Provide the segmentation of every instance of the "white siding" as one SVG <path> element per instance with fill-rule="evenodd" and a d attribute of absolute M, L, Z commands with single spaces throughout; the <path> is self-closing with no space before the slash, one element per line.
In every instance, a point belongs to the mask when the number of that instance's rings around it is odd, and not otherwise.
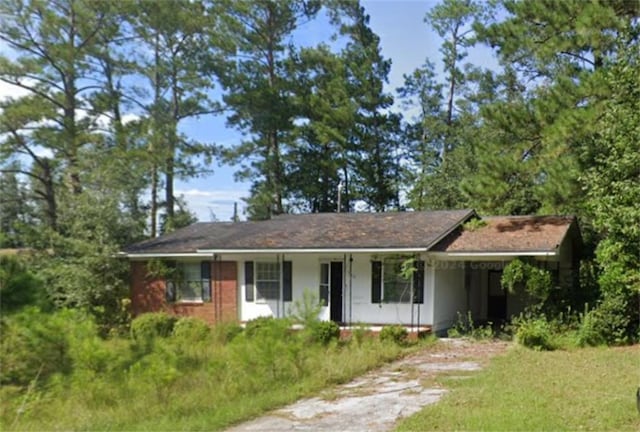
<path fill-rule="evenodd" d="M 378 324 L 413 324 L 431 325 L 433 316 L 432 304 L 433 294 L 433 270 L 426 265 L 425 272 L 425 303 L 420 305 L 383 303 L 379 304 L 371 304 L 371 260 L 384 260 L 384 255 L 360 254 L 292 254 L 278 255 L 274 254 L 236 255 L 225 255 L 221 259 L 238 261 L 239 311 L 239 319 L 244 322 L 260 316 L 281 316 L 290 315 L 293 304 L 289 302 L 270 303 L 248 302 L 245 299 L 244 261 L 271 261 L 284 260 L 292 262 L 292 301 L 301 300 L 306 289 L 310 290 L 317 296 L 319 292 L 320 262 L 342 261 L 344 274 L 342 314 L 344 322 L 353 324 L 357 323 Z M 330 317 L 330 307 L 323 307 L 320 318 L 327 321 Z"/>
<path fill-rule="evenodd" d="M 464 285 L 464 272 L 463 263 L 450 261 L 448 262 L 437 262 L 435 273 L 434 308 L 433 331 L 436 332 L 445 330 L 451 327 L 457 320 L 457 312 L 466 313 L 466 291 Z"/>

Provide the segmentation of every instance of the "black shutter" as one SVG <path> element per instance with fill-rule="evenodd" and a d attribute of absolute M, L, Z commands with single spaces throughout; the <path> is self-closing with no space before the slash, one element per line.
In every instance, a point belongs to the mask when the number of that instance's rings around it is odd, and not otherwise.
<path fill-rule="evenodd" d="M 248 302 L 254 302 L 254 267 L 252 261 L 246 261 L 245 264 L 245 300 Z"/>
<path fill-rule="evenodd" d="M 382 261 L 372 261 L 372 274 L 371 278 L 372 282 L 372 286 L 371 299 L 372 303 L 381 303 L 382 273 Z"/>
<path fill-rule="evenodd" d="M 283 301 L 292 301 L 292 261 L 283 261 Z"/>
<path fill-rule="evenodd" d="M 414 304 L 424 304 L 424 261 L 416 261 L 415 265 L 416 267 L 415 271 L 413 275 L 414 297 Z"/>
<path fill-rule="evenodd" d="M 208 261 L 201 261 L 201 273 L 202 295 L 202 300 L 205 302 L 211 302 L 211 263 Z"/>
<path fill-rule="evenodd" d="M 176 289 L 175 280 L 171 280 L 176 277 L 177 262 L 173 261 L 166 261 L 165 264 L 166 268 L 171 271 L 168 277 L 165 281 L 165 297 L 167 302 L 176 302 Z"/>

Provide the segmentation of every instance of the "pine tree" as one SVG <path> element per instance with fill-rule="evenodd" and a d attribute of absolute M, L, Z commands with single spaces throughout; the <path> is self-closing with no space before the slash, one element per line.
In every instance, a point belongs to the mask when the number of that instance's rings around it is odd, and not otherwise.
<path fill-rule="evenodd" d="M 617 57 L 616 40 L 631 27 L 640 9 L 634 2 L 577 1 L 549 1 L 535 2 L 503 1 L 507 17 L 504 21 L 477 28 L 481 39 L 497 49 L 508 80 L 518 84 L 505 86 L 512 89 L 523 88 L 483 110 L 484 122 L 490 126 L 489 137 L 481 153 L 478 174 L 467 183 L 482 195 L 480 208 L 506 210 L 510 212 L 575 213 L 581 208 L 584 195 L 578 180 L 586 162 L 583 158 L 598 131 L 593 128 L 600 113 L 601 103 L 609 97 L 602 75 L 608 60 Z"/>
<path fill-rule="evenodd" d="M 349 158 L 354 167 L 350 177 L 345 177 L 345 203 L 348 207 L 353 200 L 362 200 L 368 207 L 377 211 L 382 211 L 392 208 L 400 209 L 399 194 L 399 160 L 402 152 L 399 147 L 400 117 L 386 111 L 393 103 L 393 97 L 384 91 L 384 85 L 387 81 L 392 62 L 381 55 L 380 38 L 369 27 L 369 17 L 358 2 L 346 2 L 342 11 L 345 17 L 340 32 L 350 39 L 342 53 L 347 69 L 347 85 L 348 93 L 356 108 L 353 126 L 349 132 L 348 142 Z"/>
<path fill-rule="evenodd" d="M 189 140 L 179 132 L 179 124 L 186 119 L 220 112 L 219 103 L 211 100 L 209 91 L 213 88 L 215 74 L 220 66 L 217 61 L 225 35 L 213 35 L 219 29 L 217 3 L 206 5 L 201 1 L 193 2 L 184 0 L 171 2 L 160 2 L 141 0 L 134 3 L 130 18 L 134 34 L 148 50 L 137 50 L 139 55 L 134 59 L 138 72 L 148 80 L 152 100 L 140 107 L 149 117 L 149 151 L 152 157 L 149 169 L 151 173 L 151 234 L 155 235 L 159 202 L 158 193 L 160 172 L 164 174 L 164 205 L 166 216 L 163 228 L 170 231 L 176 228 L 173 221 L 176 206 L 174 184 L 176 177 L 188 177 L 203 171 L 194 163 L 194 156 L 204 156 L 208 161 L 213 154 L 213 147 Z"/>
<path fill-rule="evenodd" d="M 235 33 L 238 53 L 233 64 L 222 74 L 221 81 L 227 92 L 223 100 L 232 113 L 228 118 L 229 124 L 234 126 L 245 134 L 246 140 L 226 154 L 231 162 L 244 162 L 238 177 L 252 180 L 251 196 L 248 201 L 249 218 L 262 219 L 285 212 L 285 193 L 286 155 L 292 145 L 294 126 L 293 119 L 297 111 L 292 93 L 296 85 L 286 67 L 286 63 L 291 53 L 287 40 L 300 23 L 315 16 L 320 8 L 319 2 L 296 0 L 287 2 L 263 0 L 251 2 L 243 1 L 235 2 L 233 14 L 239 25 Z"/>
<path fill-rule="evenodd" d="M 16 53 L 15 60 L 0 55 L 0 80 L 27 90 L 38 102 L 38 106 L 47 113 L 47 120 L 55 124 L 50 126 L 48 139 L 38 143 L 50 149 L 61 163 L 67 189 L 74 195 L 80 194 L 83 186 L 81 152 L 94 140 L 91 119 L 86 114 L 88 110 L 85 97 L 97 88 L 88 80 L 92 67 L 88 58 L 97 41 L 97 35 L 104 23 L 104 11 L 97 8 L 95 2 L 79 0 L 68 0 L 51 3 L 39 0 L 24 1 L 20 0 L 4 0 L 0 5 L 0 40 Z"/>
<path fill-rule="evenodd" d="M 339 55 L 331 52 L 328 46 L 322 45 L 315 48 L 303 48 L 292 56 L 291 66 L 297 86 L 295 102 L 299 110 L 296 118 L 295 143 L 290 154 L 290 167 L 287 171 L 288 184 L 287 188 L 293 210 L 316 212 L 333 212 L 338 210 L 338 197 L 342 174 L 349 170 L 347 150 L 347 132 L 352 125 L 355 109 L 353 102 L 349 98 L 345 76 L 345 64 Z"/>

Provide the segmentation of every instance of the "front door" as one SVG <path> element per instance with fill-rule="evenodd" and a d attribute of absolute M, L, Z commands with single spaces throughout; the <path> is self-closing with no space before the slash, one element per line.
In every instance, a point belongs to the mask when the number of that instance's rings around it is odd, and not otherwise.
<path fill-rule="evenodd" d="M 505 289 L 503 289 L 501 283 L 502 271 L 492 270 L 489 271 L 488 292 L 488 302 L 487 319 L 495 323 L 506 320 L 507 310 L 507 298 Z"/>
<path fill-rule="evenodd" d="M 330 262 L 330 319 L 337 323 L 341 323 L 343 320 L 343 262 Z"/>

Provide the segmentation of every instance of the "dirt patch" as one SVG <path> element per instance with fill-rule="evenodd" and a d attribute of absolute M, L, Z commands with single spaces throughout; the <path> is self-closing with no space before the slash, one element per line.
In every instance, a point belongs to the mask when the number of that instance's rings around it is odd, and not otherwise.
<path fill-rule="evenodd" d="M 436 385 L 434 378 L 440 375 L 452 376 L 458 373 L 463 377 L 482 368 L 490 358 L 505 351 L 509 344 L 505 342 L 475 342 L 459 339 L 441 339 L 437 345 L 430 347 L 364 375 L 351 382 L 326 391 L 319 397 L 304 399 L 249 422 L 241 424 L 229 430 L 234 432 L 249 431 L 295 430 L 332 431 L 338 430 L 347 431 L 386 431 L 391 429 L 399 419 L 412 415 L 426 405 L 437 402 L 447 390 Z"/>

